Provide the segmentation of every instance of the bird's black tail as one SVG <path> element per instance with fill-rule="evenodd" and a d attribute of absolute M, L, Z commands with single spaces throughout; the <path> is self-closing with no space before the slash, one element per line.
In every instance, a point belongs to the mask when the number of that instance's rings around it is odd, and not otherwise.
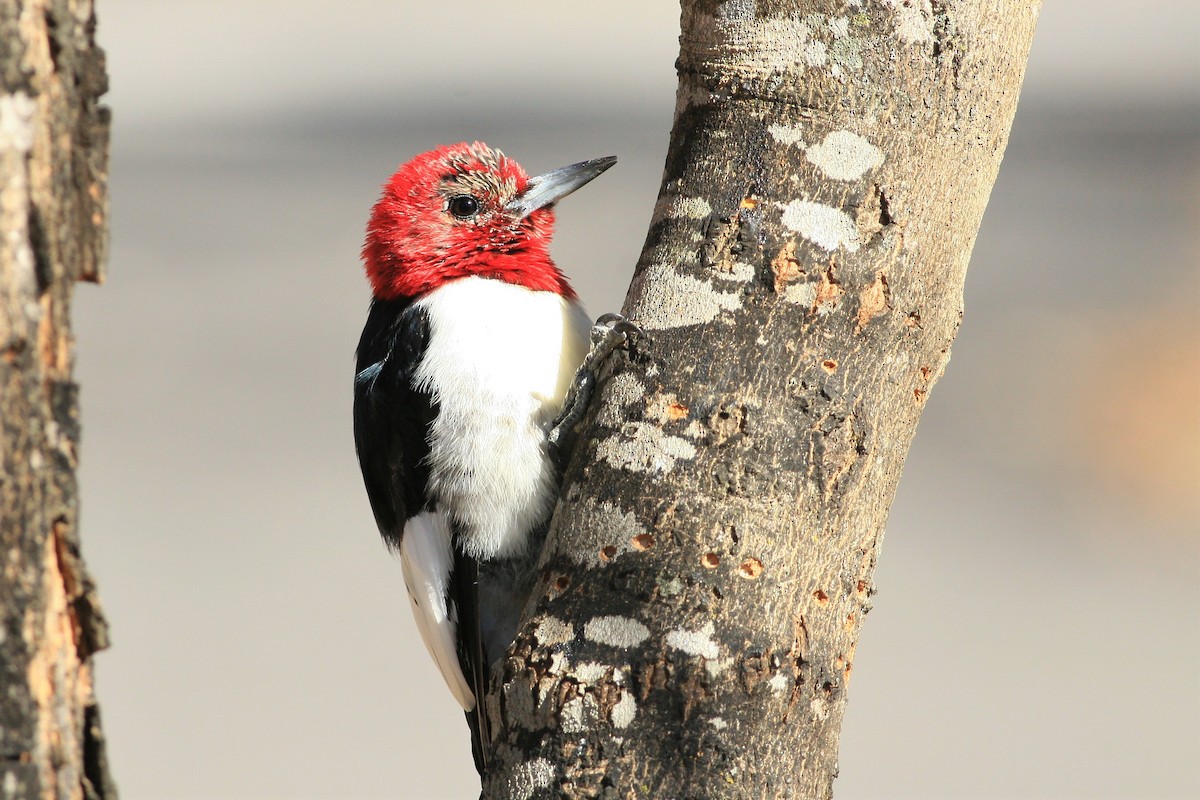
<path fill-rule="evenodd" d="M 476 706 L 466 714 L 472 737 L 472 749 L 477 770 L 482 774 L 490 755 L 491 732 L 484 706 L 490 680 L 490 670 L 505 654 L 513 642 L 523 611 L 536 577 L 536 565 L 546 531 L 544 525 L 530 534 L 531 545 L 527 553 L 517 557 L 479 562 L 464 553 L 456 541 L 454 548 L 454 577 L 451 584 L 458 616 L 459 648 L 458 655 L 464 676 L 476 696 Z"/>
<path fill-rule="evenodd" d="M 475 696 L 476 702 L 474 708 L 465 714 L 471 733 L 472 753 L 477 771 L 482 775 L 488 760 L 488 747 L 490 740 L 487 717 L 483 706 L 486 697 L 489 678 L 489 668 L 481 635 L 479 594 L 478 589 L 478 564 L 475 559 L 467 555 L 456 545 L 454 549 L 454 578 L 451 582 L 455 596 L 454 601 L 458 617 L 458 657 L 463 673 Z"/>

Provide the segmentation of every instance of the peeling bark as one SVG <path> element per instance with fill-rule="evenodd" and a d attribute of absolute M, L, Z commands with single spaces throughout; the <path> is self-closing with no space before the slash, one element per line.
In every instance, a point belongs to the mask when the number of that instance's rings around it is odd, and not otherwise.
<path fill-rule="evenodd" d="M 0 5 L 0 394 L 3 470 L 0 487 L 0 790 L 5 798 L 114 798 L 92 683 L 92 654 L 107 646 L 107 632 L 95 588 L 79 553 L 76 471 L 79 436 L 78 388 L 72 379 L 73 344 L 69 314 L 74 282 L 101 280 L 107 242 L 107 173 L 109 114 L 97 101 L 107 87 L 103 53 L 93 42 L 94 20 L 91 3 L 84 0 L 11 0 Z"/>
<path fill-rule="evenodd" d="M 568 473 L 542 556 L 543 578 L 486 704 L 496 733 L 482 797 L 828 798 L 837 772 L 837 745 L 860 628 L 871 606 L 872 578 L 889 505 L 927 395 L 946 365 L 958 325 L 967 263 L 1009 133 L 1039 6 L 1038 0 L 806 0 L 684 0 L 677 109 L 659 201 L 624 309 L 648 331 L 609 365 Z"/>

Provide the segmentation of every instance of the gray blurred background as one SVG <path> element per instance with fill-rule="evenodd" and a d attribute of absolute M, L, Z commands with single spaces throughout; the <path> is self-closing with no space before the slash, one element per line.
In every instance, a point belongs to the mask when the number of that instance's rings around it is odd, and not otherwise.
<path fill-rule="evenodd" d="M 113 626 L 114 648 L 98 656 L 98 686 L 115 774 L 124 798 L 469 798 L 477 791 L 463 719 L 416 639 L 396 564 L 379 543 L 354 461 L 350 425 L 351 358 L 369 298 L 357 256 L 367 212 L 395 165 L 436 144 L 480 137 L 536 171 L 615 152 L 621 164 L 562 206 L 555 252 L 594 314 L 620 306 L 655 199 L 673 108 L 677 13 L 674 3 L 415 2 L 285 0 L 99 0 L 99 40 L 109 54 L 114 115 L 110 281 L 77 290 L 78 372 L 83 388 L 82 539 Z M 1197 797 L 1200 793 L 1200 589 L 1200 1 L 1048 0 L 1019 113 L 968 276 L 966 317 L 949 370 L 930 400 L 891 517 L 877 580 L 880 591 L 859 649 L 843 738 L 838 798 Z"/>

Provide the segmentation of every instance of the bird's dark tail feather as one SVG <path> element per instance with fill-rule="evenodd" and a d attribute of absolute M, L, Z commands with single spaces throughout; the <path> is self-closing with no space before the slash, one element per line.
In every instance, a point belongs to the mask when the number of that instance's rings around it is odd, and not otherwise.
<path fill-rule="evenodd" d="M 455 601 L 459 617 L 460 644 L 459 659 L 464 674 L 476 697 L 476 707 L 466 714 L 472 735 L 472 749 L 477 770 L 482 774 L 489 760 L 491 733 L 484 707 L 492 668 L 505 654 L 514 640 L 523 610 L 536 576 L 536 566 L 545 532 L 544 526 L 531 534 L 531 546 L 528 553 L 520 557 L 479 563 L 455 546 Z"/>
<path fill-rule="evenodd" d="M 483 642 L 480 633 L 478 581 L 478 562 L 454 546 L 454 579 L 451 583 L 455 590 L 454 600 L 458 615 L 459 647 L 458 656 L 463 673 L 476 698 L 475 708 L 465 714 L 471 733 L 472 753 L 477 771 L 482 775 L 488 760 L 488 745 L 490 741 L 487 718 L 484 708 L 489 676 L 488 661 L 484 654 Z"/>

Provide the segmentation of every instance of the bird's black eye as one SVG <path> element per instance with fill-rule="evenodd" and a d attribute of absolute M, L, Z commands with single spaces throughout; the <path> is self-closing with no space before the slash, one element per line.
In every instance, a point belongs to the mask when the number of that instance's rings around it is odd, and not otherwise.
<path fill-rule="evenodd" d="M 465 220 L 476 216 L 480 208 L 480 202 L 476 197 L 469 195 L 458 195 L 449 198 L 447 209 L 456 218 Z"/>

